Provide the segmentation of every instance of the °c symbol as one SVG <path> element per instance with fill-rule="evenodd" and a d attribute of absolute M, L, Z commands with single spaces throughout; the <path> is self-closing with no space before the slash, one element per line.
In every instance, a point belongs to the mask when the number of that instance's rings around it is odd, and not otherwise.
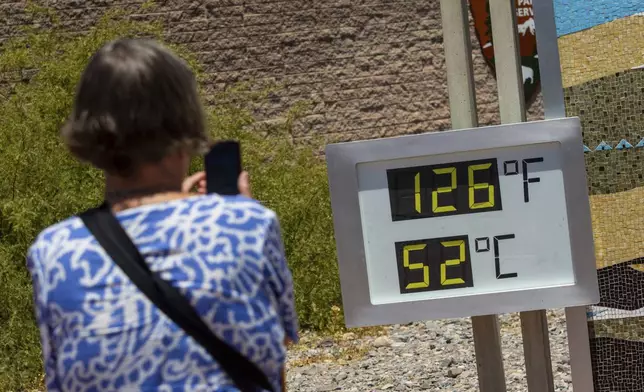
<path fill-rule="evenodd" d="M 489 237 L 484 237 L 482 238 L 477 238 L 475 241 L 475 248 L 477 253 L 487 252 L 490 251 L 490 244 Z"/>

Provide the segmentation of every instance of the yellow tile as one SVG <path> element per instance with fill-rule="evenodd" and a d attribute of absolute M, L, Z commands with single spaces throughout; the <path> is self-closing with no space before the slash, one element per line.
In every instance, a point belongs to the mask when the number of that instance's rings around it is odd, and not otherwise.
<path fill-rule="evenodd" d="M 591 209 L 597 268 L 602 268 L 644 256 L 644 229 L 644 202 L 644 186 L 624 192 L 604 195 L 591 195 Z"/>
<path fill-rule="evenodd" d="M 563 83 L 565 88 L 639 66 L 644 65 L 644 16 L 636 15 L 597 26 L 593 28 L 561 37 L 558 41 L 561 61 Z"/>

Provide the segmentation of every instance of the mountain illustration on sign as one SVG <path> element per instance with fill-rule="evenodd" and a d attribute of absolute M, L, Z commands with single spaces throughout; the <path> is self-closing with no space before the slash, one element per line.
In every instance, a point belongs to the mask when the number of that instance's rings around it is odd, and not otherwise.
<path fill-rule="evenodd" d="M 526 104 L 529 106 L 533 103 L 540 89 L 540 75 L 536 40 L 536 36 L 534 16 L 532 4 L 532 0 L 516 0 L 517 22 L 522 70 L 524 85 L 524 92 Z M 490 15 L 489 0 L 469 0 L 470 8 L 474 21 L 476 33 L 484 57 L 494 76 L 496 78 L 494 50 L 492 32 L 492 24 Z"/>

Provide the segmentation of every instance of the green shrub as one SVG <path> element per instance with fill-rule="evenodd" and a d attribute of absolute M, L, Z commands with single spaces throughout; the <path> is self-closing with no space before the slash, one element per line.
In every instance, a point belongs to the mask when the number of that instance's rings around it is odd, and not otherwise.
<path fill-rule="evenodd" d="M 14 78 L 19 80 L 0 92 L 0 229 L 0 391 L 28 390 L 42 384 L 42 374 L 39 339 L 33 318 L 30 278 L 25 267 L 24 255 L 28 246 L 43 228 L 100 202 L 103 190 L 101 173 L 76 161 L 67 153 L 58 136 L 59 128 L 70 112 L 74 89 L 81 72 L 89 58 L 102 44 L 117 37 L 142 36 L 160 37 L 160 25 L 130 21 L 117 14 L 106 15 L 96 26 L 83 35 L 69 34 L 59 28 L 54 16 L 46 10 L 36 10 L 35 17 L 44 19 L 49 28 L 42 30 L 27 30 L 24 36 L 8 41 L 0 50 L 0 74 L 4 80 Z M 280 215 L 288 260 L 295 278 L 297 306 L 302 327 L 320 330 L 338 329 L 340 299 L 325 166 L 312 149 L 293 145 L 289 132 L 293 120 L 303 108 L 297 107 L 284 115 L 284 121 L 277 125 L 266 126 L 259 131 L 249 131 L 254 121 L 243 103 L 259 97 L 241 88 L 222 93 L 217 102 L 223 102 L 208 110 L 212 134 L 216 139 L 235 138 L 242 142 L 244 165 L 250 171 L 254 195 Z M 37 70 L 32 78 L 22 78 L 24 70 Z M 177 49 L 198 69 L 190 53 Z M 193 169 L 198 169 L 201 163 L 196 159 Z"/>

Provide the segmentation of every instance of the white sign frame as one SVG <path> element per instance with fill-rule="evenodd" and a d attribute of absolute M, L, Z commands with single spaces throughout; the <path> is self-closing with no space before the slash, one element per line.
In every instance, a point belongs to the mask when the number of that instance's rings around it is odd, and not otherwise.
<path fill-rule="evenodd" d="M 580 122 L 577 118 L 560 119 L 450 131 L 329 145 L 326 150 L 326 155 L 346 326 L 353 327 L 405 323 L 413 321 L 452 318 L 587 305 L 599 302 L 599 298 L 589 200 L 587 187 Z M 373 305 L 370 298 L 358 189 L 358 164 L 370 162 L 540 144 L 553 142 L 560 144 L 568 222 L 575 283 L 569 285 L 414 301 Z"/>

